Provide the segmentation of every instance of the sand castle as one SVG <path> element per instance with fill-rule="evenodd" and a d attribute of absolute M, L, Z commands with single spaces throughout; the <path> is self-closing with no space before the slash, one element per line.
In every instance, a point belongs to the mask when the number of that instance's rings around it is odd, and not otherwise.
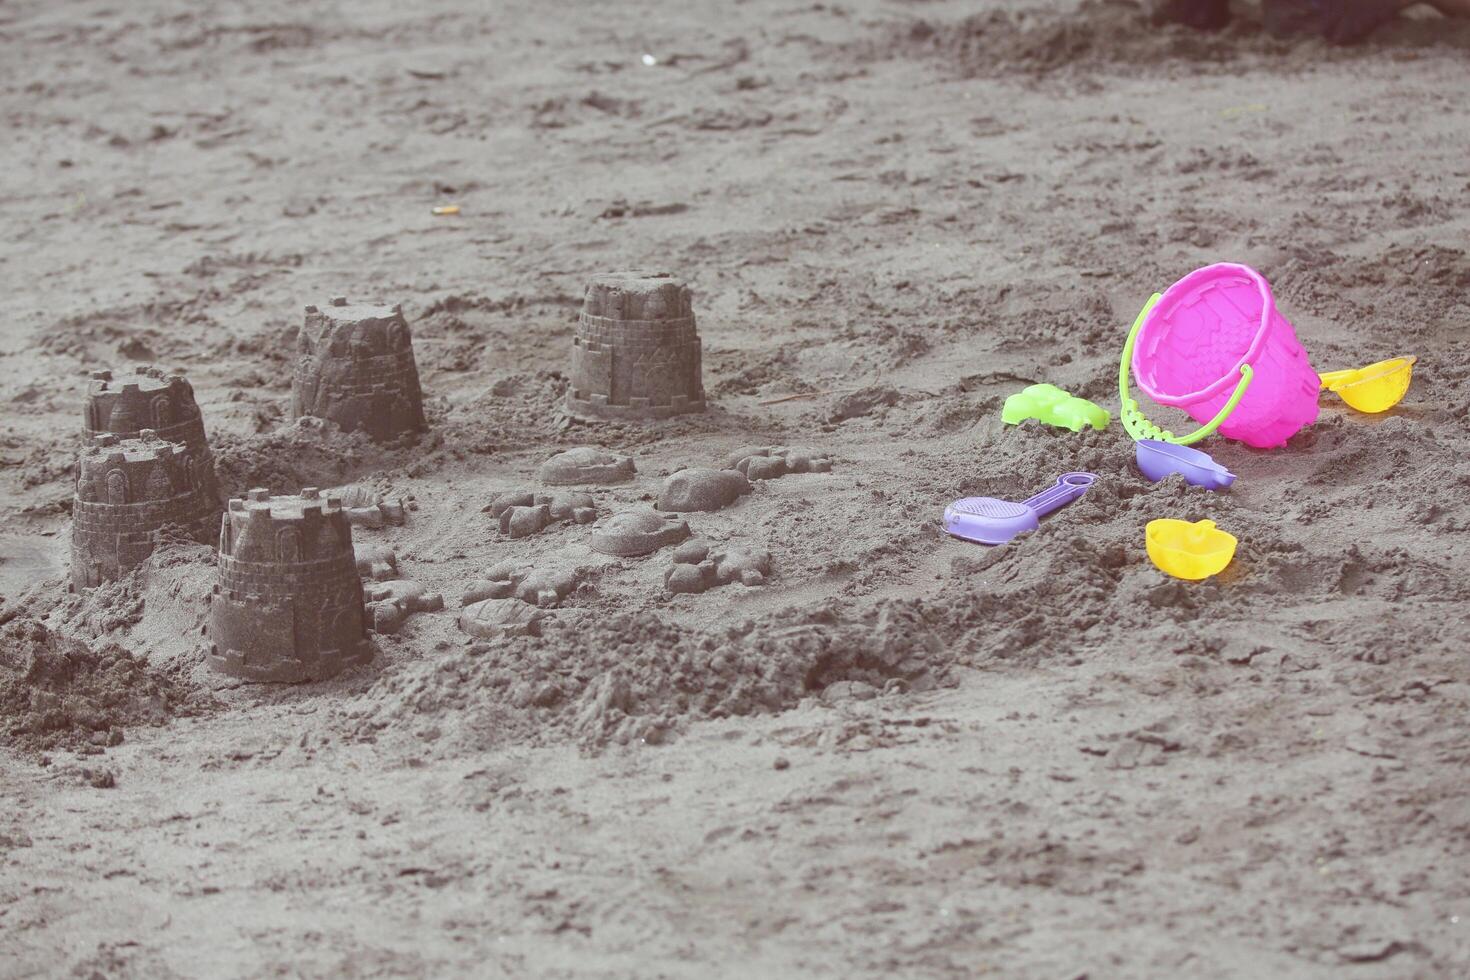
<path fill-rule="evenodd" d="M 192 386 L 184 377 L 146 369 L 140 372 L 115 374 L 109 370 L 96 370 L 92 372 L 84 409 L 84 434 L 88 445 L 98 434 L 111 434 L 121 439 L 137 439 L 143 430 L 151 430 L 162 442 L 180 444 L 187 450 L 186 466 L 193 472 L 195 482 L 215 503 L 217 514 L 219 492 L 212 455 Z M 212 521 L 207 538 L 212 541 L 214 530 Z"/>
<path fill-rule="evenodd" d="M 347 431 L 362 431 L 378 442 L 426 429 L 420 384 L 413 351 L 411 332 L 399 305 L 391 307 L 348 303 L 344 297 L 335 297 L 325 309 L 307 305 L 293 377 L 290 419 L 312 416 L 331 420 Z"/>
<path fill-rule="evenodd" d="M 212 463 L 208 470 L 209 486 L 201 485 L 200 455 L 181 444 L 164 441 L 151 429 L 143 429 L 135 439 L 123 439 L 108 433 L 94 435 L 92 445 L 79 453 L 72 510 L 71 579 L 74 588 L 89 588 L 124 576 L 152 554 L 163 527 L 173 524 L 195 539 L 208 539 L 218 519 L 219 504 L 213 492 Z"/>
<path fill-rule="evenodd" d="M 211 598 L 207 632 L 209 664 L 219 671 L 249 680 L 285 682 L 328 679 L 346 668 L 369 661 L 372 657 L 364 611 L 364 593 L 355 561 L 349 522 L 338 498 L 321 498 L 316 488 L 304 488 L 298 496 L 272 496 L 264 489 L 251 490 L 245 499 L 231 499 L 221 527 L 217 585 Z"/>
<path fill-rule="evenodd" d="M 573 341 L 571 380 L 565 405 L 573 415 L 646 420 L 705 410 L 702 382 L 701 343 L 695 327 L 690 290 L 682 281 L 664 272 L 630 271 L 595 275 L 587 286 Z"/>

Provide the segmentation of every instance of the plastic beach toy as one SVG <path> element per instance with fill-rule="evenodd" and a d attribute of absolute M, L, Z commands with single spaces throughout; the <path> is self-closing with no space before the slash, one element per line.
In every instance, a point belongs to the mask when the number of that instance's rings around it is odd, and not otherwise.
<path fill-rule="evenodd" d="M 1207 453 L 1185 446 L 1143 438 L 1135 443 L 1136 461 L 1139 469 L 1150 481 L 1157 482 L 1175 473 L 1182 475 L 1190 484 L 1212 490 L 1220 490 L 1229 487 L 1236 479 L 1235 475 L 1212 459 Z"/>
<path fill-rule="evenodd" d="M 1269 285 L 1256 271 L 1239 264 L 1216 264 L 1194 271 L 1148 302 L 1131 329 L 1120 363 L 1119 381 L 1123 426 L 1135 440 L 1149 438 L 1182 445 L 1191 444 L 1218 430 L 1221 435 L 1261 448 L 1280 446 L 1317 417 L 1319 383 L 1289 321 L 1276 309 Z M 1185 410 L 1202 428 L 1178 437 L 1149 422 L 1129 392 L 1130 369 L 1140 389 L 1154 401 Z"/>
<path fill-rule="evenodd" d="M 949 505 L 944 512 L 944 527 L 949 534 L 982 544 L 995 545 L 1006 543 L 1017 535 L 1037 529 L 1040 518 L 1081 497 L 1097 479 L 1095 473 L 1073 472 L 1062 475 L 1053 486 L 1020 503 L 985 497 L 964 498 Z"/>
<path fill-rule="evenodd" d="M 1409 388 L 1416 356 L 1407 356 L 1381 361 L 1359 369 L 1330 372 L 1321 375 L 1320 380 L 1322 389 L 1337 393 L 1350 407 L 1366 413 L 1377 413 L 1385 411 L 1400 402 Z"/>
<path fill-rule="evenodd" d="M 1237 544 L 1236 537 L 1216 528 L 1214 521 L 1204 520 L 1194 523 L 1171 519 L 1157 519 L 1149 522 L 1146 528 L 1146 545 L 1148 554 L 1155 566 L 1169 575 L 1186 580 L 1201 580 L 1221 572 L 1232 560 Z"/>
<path fill-rule="evenodd" d="M 1028 419 L 1035 419 L 1049 425 L 1078 432 L 1087 424 L 1096 429 L 1104 429 L 1111 420 L 1110 414 L 1092 402 L 1072 395 L 1056 386 L 1049 384 L 1036 384 L 1008 397 L 1001 412 L 1004 424 L 1018 424 Z"/>

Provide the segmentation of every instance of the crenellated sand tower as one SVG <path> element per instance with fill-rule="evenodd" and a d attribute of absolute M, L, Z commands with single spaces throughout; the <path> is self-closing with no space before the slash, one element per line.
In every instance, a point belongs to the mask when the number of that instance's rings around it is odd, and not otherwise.
<path fill-rule="evenodd" d="M 310 416 L 329 419 L 347 431 L 362 430 L 376 441 L 390 440 L 402 434 L 426 430 L 420 385 L 412 344 L 412 334 L 399 306 L 349 305 L 344 297 L 335 297 L 327 307 L 307 306 L 294 373 L 290 418 Z"/>
<path fill-rule="evenodd" d="M 233 498 L 221 523 L 218 584 L 211 598 L 207 631 L 209 664 L 222 672 L 253 681 L 286 682 L 328 679 L 348 667 L 368 662 L 372 656 L 364 610 L 364 594 L 355 563 L 350 526 L 338 498 L 321 498 L 316 488 L 305 488 L 296 496 L 272 496 L 264 489 L 251 490 L 245 499 Z"/>
<path fill-rule="evenodd" d="M 152 430 L 160 441 L 184 445 L 187 452 L 185 463 L 193 473 L 195 484 L 205 492 L 214 503 L 214 514 L 220 513 L 219 491 L 214 462 L 199 409 L 190 383 L 182 377 L 151 369 L 116 375 L 110 370 L 96 370 L 92 372 L 84 409 L 84 433 L 88 443 L 98 434 L 111 434 L 121 439 L 136 439 L 143 430 Z M 212 520 L 204 540 L 212 544 L 215 531 Z"/>
<path fill-rule="evenodd" d="M 162 441 L 152 429 L 142 429 L 136 439 L 121 439 L 111 434 L 95 435 L 92 445 L 82 450 L 78 457 L 72 513 L 71 577 L 74 588 L 88 588 L 122 577 L 150 556 L 164 527 L 173 524 L 197 540 L 210 540 L 218 519 L 219 505 L 211 489 L 200 485 L 199 455 L 181 444 Z"/>
<path fill-rule="evenodd" d="M 566 403 L 571 414 L 609 418 L 648 419 L 704 411 L 705 403 L 702 381 L 701 342 L 696 329 L 690 290 L 684 282 L 664 272 L 630 271 L 595 275 L 587 286 L 573 341 L 571 380 Z"/>

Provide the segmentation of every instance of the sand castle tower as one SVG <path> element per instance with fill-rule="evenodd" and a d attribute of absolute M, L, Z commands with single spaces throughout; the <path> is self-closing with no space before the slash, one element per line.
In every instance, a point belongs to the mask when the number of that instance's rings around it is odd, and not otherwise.
<path fill-rule="evenodd" d="M 328 679 L 347 667 L 370 661 L 372 652 L 367 635 L 363 589 L 357 572 L 348 520 L 338 498 L 321 498 L 316 488 L 304 488 L 298 496 L 271 496 L 265 489 L 250 490 L 246 499 L 231 498 L 220 532 L 219 582 L 210 598 L 210 613 L 206 629 L 209 664 L 222 672 L 253 681 L 287 682 Z"/>
<path fill-rule="evenodd" d="M 664 272 L 631 271 L 595 275 L 587 287 L 573 342 L 571 381 L 566 404 L 572 414 L 597 417 L 638 419 L 659 418 L 704 410 L 700 339 L 696 330 L 689 287 L 680 280 Z"/>
<path fill-rule="evenodd" d="M 182 377 L 146 369 L 137 373 L 114 374 L 108 370 L 93 370 L 84 409 L 84 430 L 88 443 L 98 434 L 112 434 L 121 439 L 136 439 L 142 430 L 152 430 L 160 441 L 183 445 L 187 451 L 186 465 L 193 471 L 195 483 L 213 503 L 215 515 L 204 529 L 203 542 L 213 543 L 219 506 L 219 492 L 214 462 L 192 386 Z"/>
<path fill-rule="evenodd" d="M 183 445 L 160 440 L 152 429 L 143 429 L 137 439 L 122 439 L 110 434 L 95 435 L 92 445 L 82 450 L 78 459 L 72 515 L 71 577 L 74 588 L 87 588 L 120 578 L 148 558 L 157 543 L 159 532 L 167 525 L 175 525 L 196 539 L 209 537 L 218 520 L 219 505 L 211 489 L 200 485 L 199 455 Z"/>
<path fill-rule="evenodd" d="M 399 306 L 349 305 L 344 297 L 335 297 L 325 309 L 307 305 L 294 374 L 290 417 L 314 416 L 331 420 L 347 431 L 362 430 L 376 441 L 390 440 L 402 434 L 426 429 L 420 384 L 413 351 L 411 332 Z"/>

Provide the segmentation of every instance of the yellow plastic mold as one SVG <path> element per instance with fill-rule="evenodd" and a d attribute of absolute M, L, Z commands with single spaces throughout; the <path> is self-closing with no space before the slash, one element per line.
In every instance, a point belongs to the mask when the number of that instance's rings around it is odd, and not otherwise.
<path fill-rule="evenodd" d="M 1213 521 L 1205 520 L 1193 523 L 1171 519 L 1157 519 L 1149 522 L 1146 528 L 1146 546 L 1149 557 L 1160 570 L 1174 577 L 1189 580 L 1201 580 L 1217 574 L 1228 566 L 1236 550 L 1237 539 L 1228 533 L 1217 529 Z"/>
<path fill-rule="evenodd" d="M 1402 401 L 1409 387 L 1416 356 L 1406 356 L 1381 361 L 1359 369 L 1329 372 L 1320 376 L 1322 389 L 1336 393 L 1351 407 L 1364 413 L 1377 413 L 1385 411 Z"/>

